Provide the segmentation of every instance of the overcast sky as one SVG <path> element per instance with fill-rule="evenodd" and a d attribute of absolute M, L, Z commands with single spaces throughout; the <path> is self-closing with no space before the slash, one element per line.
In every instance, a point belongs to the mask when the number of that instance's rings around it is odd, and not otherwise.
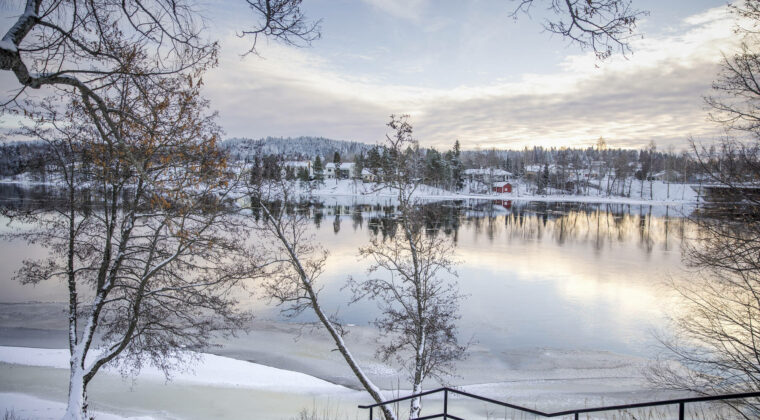
<path fill-rule="evenodd" d="M 448 149 L 457 138 L 466 149 L 519 148 L 532 145 L 553 146 L 588 146 L 602 135 L 613 146 L 640 147 L 654 140 L 661 149 L 683 150 L 689 137 L 708 142 L 721 134 L 720 128 L 709 122 L 702 97 L 709 94 L 723 54 L 730 54 L 738 48 L 733 23 L 723 0 L 633 0 L 634 7 L 652 12 L 638 23 L 642 37 L 632 42 L 633 54 L 627 57 L 617 55 L 603 62 L 560 37 L 543 31 L 542 20 L 548 16 L 541 6 L 550 0 L 537 0 L 530 16 L 509 17 L 517 2 L 496 0 L 304 0 L 303 8 L 310 18 L 322 20 L 322 38 L 306 49 L 264 42 L 259 45 L 260 56 L 243 56 L 249 41 L 235 36 L 251 15 L 242 0 L 206 0 L 200 6 L 208 21 L 208 37 L 221 40 L 220 64 L 205 77 L 206 91 L 228 137 L 311 136 L 375 143 L 382 142 L 390 114 L 411 114 L 416 138 L 424 145 Z M 0 81 L 11 89 L 18 88 L 11 74 L 3 74 Z M 0 125 L 7 128 L 15 122 L 7 117 Z"/>
<path fill-rule="evenodd" d="M 721 0 L 633 1 L 635 7 L 651 11 L 638 25 L 643 38 L 633 42 L 634 54 L 626 58 L 619 56 L 601 63 L 566 40 L 541 30 L 544 11 L 535 7 L 530 16 L 521 15 L 517 21 L 509 16 L 515 3 L 500 1 L 366 0 L 305 0 L 304 7 L 310 17 L 323 19 L 322 36 L 311 48 L 293 48 L 274 44 L 262 45 L 260 57 L 240 57 L 247 44 L 234 35 L 243 24 L 244 9 L 219 9 L 209 3 L 213 30 L 222 41 L 221 65 L 206 77 L 207 89 L 228 136 L 256 137 L 309 135 L 374 143 L 383 139 L 389 114 L 411 113 L 416 137 L 425 145 L 447 148 L 458 138 L 465 148 L 521 148 L 526 145 L 579 146 L 591 145 L 602 135 L 610 144 L 638 148 L 653 139 L 663 149 L 670 144 L 681 150 L 690 136 L 706 141 L 720 134 L 719 128 L 707 121 L 702 96 L 708 94 L 723 53 L 730 53 L 736 46 L 732 19 Z"/>

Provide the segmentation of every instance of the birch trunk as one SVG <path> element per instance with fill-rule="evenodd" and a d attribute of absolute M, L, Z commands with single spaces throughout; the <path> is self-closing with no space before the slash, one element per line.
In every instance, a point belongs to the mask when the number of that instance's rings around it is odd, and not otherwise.
<path fill-rule="evenodd" d="M 67 408 L 62 420 L 85 420 L 89 419 L 87 408 L 86 386 L 84 378 L 84 371 L 81 366 L 81 362 L 80 358 L 76 356 L 72 356 L 70 362 L 71 364 Z"/>

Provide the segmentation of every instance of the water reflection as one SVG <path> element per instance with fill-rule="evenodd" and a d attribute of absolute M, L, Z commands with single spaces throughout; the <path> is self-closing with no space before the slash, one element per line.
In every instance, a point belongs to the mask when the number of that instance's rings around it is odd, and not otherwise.
<path fill-rule="evenodd" d="M 446 235 L 456 241 L 460 289 L 468 298 L 462 303 L 461 332 L 468 337 L 473 336 L 483 345 L 493 349 L 543 347 L 603 349 L 630 354 L 646 354 L 653 341 L 649 331 L 663 324 L 665 308 L 672 304 L 670 297 L 658 284 L 665 277 L 681 275 L 680 244 L 695 233 L 696 227 L 682 216 L 691 210 L 679 207 L 580 203 L 555 203 L 491 200 L 431 201 L 422 206 L 426 232 L 431 235 Z M 348 306 L 349 292 L 342 288 L 348 276 L 363 276 L 368 263 L 358 258 L 358 248 L 367 244 L 371 234 L 386 238 L 397 234 L 396 208 L 392 199 L 372 197 L 341 197 L 296 203 L 285 208 L 286 213 L 308 215 L 316 241 L 331 252 L 321 281 L 323 306 L 340 313 L 346 323 L 365 324 L 376 317 L 376 307 L 371 301 Z M 41 256 L 41 249 L 0 241 L 0 286 L 4 301 L 65 300 L 65 288 L 60 284 L 39 285 L 35 288 L 20 286 L 10 279 L 22 258 Z M 17 209 L 57 209 L 56 192 L 44 187 L 28 188 L 0 184 L 0 206 Z M 278 317 L 278 311 L 264 302 L 251 300 L 250 305 L 262 317 Z M 309 321 L 308 313 L 301 320 Z"/>

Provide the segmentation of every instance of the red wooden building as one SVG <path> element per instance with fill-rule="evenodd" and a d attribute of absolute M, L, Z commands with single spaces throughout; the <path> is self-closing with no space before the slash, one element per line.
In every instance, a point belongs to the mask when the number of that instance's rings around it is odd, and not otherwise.
<path fill-rule="evenodd" d="M 492 191 L 498 193 L 511 193 L 512 191 L 512 187 L 511 183 L 501 182 L 495 182 L 492 187 Z"/>

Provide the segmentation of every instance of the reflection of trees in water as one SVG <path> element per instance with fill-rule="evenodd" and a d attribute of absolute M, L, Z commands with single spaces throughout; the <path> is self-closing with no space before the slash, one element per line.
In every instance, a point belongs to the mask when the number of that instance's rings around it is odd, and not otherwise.
<path fill-rule="evenodd" d="M 625 242 L 636 243 L 645 252 L 650 253 L 658 247 L 665 251 L 673 250 L 694 227 L 683 218 L 679 210 L 666 207 L 655 214 L 651 206 L 637 206 L 610 204 L 525 202 L 515 202 L 496 200 L 470 200 L 466 201 L 448 201 L 424 204 L 421 214 L 427 234 L 433 235 L 442 234 L 452 238 L 456 243 L 461 227 L 473 231 L 476 236 L 484 236 L 488 241 L 505 240 L 539 241 L 550 238 L 559 246 L 569 243 L 588 243 L 597 253 L 612 244 Z M 329 205 L 318 201 L 312 202 L 303 201 L 282 207 L 289 214 L 309 215 L 318 229 L 326 217 L 333 216 L 332 225 L 334 233 L 339 234 L 343 217 L 351 217 L 353 230 L 364 229 L 365 223 L 372 235 L 380 235 L 384 238 L 391 238 L 397 233 L 396 206 L 384 204 Z M 28 187 L 16 184 L 0 184 L 0 207 L 17 210 L 46 208 L 57 210 L 56 188 L 41 186 Z M 82 191 L 89 202 L 97 201 L 88 191 Z M 254 206 L 253 217 L 259 219 Z"/>
<path fill-rule="evenodd" d="M 653 206 L 637 206 L 614 204 L 523 202 L 479 200 L 440 202 L 425 204 L 421 213 L 427 233 L 433 235 L 441 234 L 458 239 L 459 231 L 462 227 L 486 238 L 491 242 L 498 240 L 540 241 L 549 238 L 559 246 L 569 243 L 584 243 L 590 245 L 597 253 L 616 243 L 635 243 L 648 254 L 659 248 L 667 252 L 680 244 L 689 229 L 694 229 L 682 216 L 679 210 L 665 207 L 653 214 Z M 398 228 L 396 220 L 396 207 L 388 205 L 323 205 L 314 207 L 314 212 L 321 212 L 320 220 L 328 214 L 335 215 L 337 221 L 339 215 L 351 215 L 355 231 L 366 224 L 371 234 L 389 238 L 394 237 Z"/>

